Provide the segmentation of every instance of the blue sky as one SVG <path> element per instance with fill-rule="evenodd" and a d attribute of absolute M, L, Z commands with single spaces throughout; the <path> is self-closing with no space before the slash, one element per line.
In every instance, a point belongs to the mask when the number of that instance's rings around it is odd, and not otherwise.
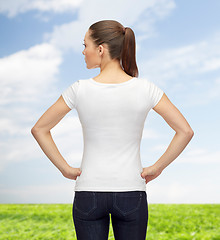
<path fill-rule="evenodd" d="M 97 21 L 105 19 L 114 19 L 126 26 L 131 27 L 135 33 L 137 48 L 137 63 L 139 71 L 139 77 L 145 77 L 159 86 L 185 117 L 194 131 L 194 136 L 186 148 L 163 172 L 160 176 L 146 185 L 149 203 L 220 203 L 219 180 L 220 159 L 219 128 L 220 116 L 219 112 L 220 88 L 220 19 L 219 14 L 220 2 L 216 0 L 206 1 L 175 1 L 171 0 L 129 1 L 106 1 L 60 0 L 42 1 L 19 0 L 15 2 L 11 1 L 0 1 L 0 108 L 0 203 L 72 203 L 75 180 L 66 179 L 62 175 L 44 154 L 30 132 L 32 127 L 40 117 L 59 97 L 62 92 L 71 84 L 79 79 L 85 79 L 99 74 L 99 68 L 90 70 L 86 68 L 82 52 L 84 35 L 91 24 Z M 152 164 L 164 153 L 175 133 L 157 112 L 151 110 L 146 119 L 141 146 L 141 156 L 143 168 Z M 52 129 L 52 135 L 61 153 L 69 164 L 75 167 L 79 167 L 83 151 L 83 140 L 81 126 L 75 108 L 63 118 L 59 124 Z"/>

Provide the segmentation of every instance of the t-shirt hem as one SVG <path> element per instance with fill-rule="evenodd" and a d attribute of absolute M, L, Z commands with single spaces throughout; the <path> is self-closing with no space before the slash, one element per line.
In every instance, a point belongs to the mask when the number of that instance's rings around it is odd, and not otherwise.
<path fill-rule="evenodd" d="M 162 97 L 164 93 L 164 91 L 161 91 L 157 100 L 156 103 L 154 103 L 153 107 L 151 108 L 153 108 L 158 104 Z"/>
<path fill-rule="evenodd" d="M 132 188 L 128 188 L 114 189 L 116 188 L 111 189 L 107 188 L 109 189 L 92 188 L 88 188 L 88 187 L 86 188 L 75 188 L 74 191 L 93 191 L 108 192 L 118 192 L 133 191 L 146 191 L 146 187 L 144 188 L 140 188 L 136 187 Z"/>
<path fill-rule="evenodd" d="M 64 101 L 69 108 L 72 109 L 73 109 L 73 107 L 69 102 L 67 99 L 66 95 L 64 94 L 66 93 L 62 93 L 61 96 L 63 97 Z"/>

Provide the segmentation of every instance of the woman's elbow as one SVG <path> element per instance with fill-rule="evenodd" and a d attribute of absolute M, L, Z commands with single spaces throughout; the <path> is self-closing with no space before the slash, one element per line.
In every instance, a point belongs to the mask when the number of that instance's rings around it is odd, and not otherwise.
<path fill-rule="evenodd" d="M 31 134 L 34 136 L 40 131 L 38 130 L 35 126 L 31 128 Z"/>
<path fill-rule="evenodd" d="M 34 125 L 31 129 L 31 133 L 33 136 L 40 135 L 46 135 L 50 133 L 50 129 L 39 127 L 35 125 L 35 127 Z"/>
<path fill-rule="evenodd" d="M 189 128 L 184 131 L 184 135 L 188 136 L 187 137 L 191 139 L 194 135 L 194 130 L 193 132 L 192 128 Z"/>
<path fill-rule="evenodd" d="M 35 126 L 33 128 L 32 126 L 31 133 L 34 137 L 35 136 L 40 134 L 44 132 L 43 129 L 39 128 Z"/>
<path fill-rule="evenodd" d="M 179 134 L 183 135 L 188 138 L 192 138 L 194 134 L 194 132 L 191 127 L 188 127 L 186 128 L 179 129 L 174 131 L 178 134 Z"/>

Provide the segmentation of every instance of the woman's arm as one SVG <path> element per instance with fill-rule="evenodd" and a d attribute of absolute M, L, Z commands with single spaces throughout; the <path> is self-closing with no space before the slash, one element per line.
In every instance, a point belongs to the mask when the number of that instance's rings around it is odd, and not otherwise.
<path fill-rule="evenodd" d="M 166 150 L 162 156 L 152 166 L 144 168 L 141 176 L 146 179 L 146 183 L 152 180 L 161 174 L 161 173 L 171 162 L 177 158 L 187 145 L 190 141 L 194 134 L 194 133 L 189 124 L 179 110 L 171 102 L 168 98 L 165 93 L 164 93 L 158 104 L 153 108 L 155 112 L 162 116 L 171 128 L 176 132 L 171 142 Z"/>
<path fill-rule="evenodd" d="M 64 116 L 71 110 L 67 105 L 64 100 L 62 96 L 60 96 L 58 100 L 43 114 L 31 130 L 31 132 L 43 151 L 46 155 L 51 161 L 60 171 L 65 177 L 76 180 L 77 176 L 78 176 L 82 173 L 81 172 L 79 168 L 73 168 L 70 166 L 68 164 L 62 156 L 52 138 L 50 130 L 56 125 L 57 125 Z"/>

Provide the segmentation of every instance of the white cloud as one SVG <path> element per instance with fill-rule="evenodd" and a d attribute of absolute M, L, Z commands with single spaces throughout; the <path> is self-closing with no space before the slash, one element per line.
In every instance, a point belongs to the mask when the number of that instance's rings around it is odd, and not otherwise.
<path fill-rule="evenodd" d="M 151 79 L 153 78 L 156 81 L 162 82 L 167 81 L 171 81 L 174 79 L 178 79 L 182 76 L 186 77 L 193 74 L 204 74 L 205 72 L 209 72 L 220 69 L 220 50 L 219 48 L 220 38 L 219 34 L 215 34 L 215 35 L 208 39 L 197 43 L 176 48 L 171 49 L 161 50 L 154 55 L 151 59 L 146 61 L 142 61 L 139 65 L 143 74 Z M 187 81 L 187 79 L 184 80 Z"/>
<path fill-rule="evenodd" d="M 53 32 L 51 33 L 45 33 L 44 36 L 45 41 L 48 41 L 53 45 L 60 49 L 65 50 L 73 49 L 76 52 L 81 52 L 83 51 L 83 47 L 82 43 L 83 43 L 84 36 L 89 26 L 87 24 L 89 23 L 85 20 L 86 21 L 80 21 L 78 20 L 76 21 L 64 24 L 60 26 L 55 26 Z"/>
<path fill-rule="evenodd" d="M 161 153 L 166 151 L 167 147 L 168 147 L 168 143 L 166 144 L 158 144 L 154 146 L 151 148 L 152 152 L 157 152 L 155 153 L 161 152 Z"/>
<path fill-rule="evenodd" d="M 32 47 L 26 50 L 23 50 L 6 57 L 0 59 L 0 92 L 1 118 L 0 122 L 1 140 L 1 161 L 0 165 L 1 171 L 9 164 L 13 162 L 25 161 L 33 159 L 33 152 L 35 152 L 35 157 L 40 156 L 39 148 L 34 141 L 30 132 L 34 118 L 36 120 L 39 115 L 39 106 L 45 106 L 45 101 L 48 97 L 55 96 L 57 89 L 53 85 L 57 80 L 56 76 L 59 71 L 59 65 L 61 64 L 62 60 L 61 52 L 51 45 L 47 43 L 43 43 Z M 33 150 L 37 147 L 37 150 Z"/>
<path fill-rule="evenodd" d="M 6 166 L 16 162 L 20 162 L 31 161 L 42 158 L 43 153 L 40 147 L 34 138 L 31 134 L 31 129 L 34 125 L 31 121 L 26 119 L 26 116 L 28 116 L 28 112 L 25 112 L 22 118 L 18 119 L 12 118 L 11 116 L 0 119 L 0 131 L 2 136 L 2 140 L 0 144 L 1 154 L 0 171 L 4 170 Z M 79 167 L 82 159 L 83 145 L 83 141 L 82 128 L 78 117 L 68 115 L 63 118 L 58 125 L 55 126 L 51 131 L 52 136 L 55 142 L 59 148 L 59 150 L 65 159 L 70 165 L 75 167 Z M 35 116 L 35 123 L 37 120 L 37 116 Z M 40 100 L 38 104 L 43 104 Z M 3 140 L 3 136 L 7 136 Z"/>
<path fill-rule="evenodd" d="M 5 167 L 13 163 L 18 162 L 29 161 L 38 157 L 40 158 L 42 156 L 40 152 L 36 150 L 36 145 L 31 137 L 30 129 L 27 129 L 27 133 L 26 136 L 20 136 L 19 138 L 16 136 L 5 138 L 3 142 L 3 138 L 0 144 L 1 150 L 1 154 L 0 171 L 4 171 Z"/>
<path fill-rule="evenodd" d="M 1 134 L 7 136 L 0 144 L 1 154 L 0 171 L 3 171 L 7 165 L 16 162 L 32 161 L 42 157 L 42 151 L 40 147 L 31 134 L 31 130 L 32 126 L 30 120 L 24 124 L 21 119 L 18 120 L 9 116 L 9 118 L 4 118 L 0 120 L 0 130 Z M 63 156 L 70 165 L 77 167 L 79 167 L 82 158 L 83 146 L 83 138 L 81 125 L 78 118 L 76 117 L 65 116 L 58 125 L 55 126 L 51 131 L 52 136 L 60 151 Z M 29 113 L 23 114 L 23 122 L 27 114 Z M 36 116 L 35 123 L 37 120 Z"/>
<path fill-rule="evenodd" d="M 5 0 L 0 0 L 0 6 L 1 4 L 0 12 L 7 14 L 8 17 L 14 17 L 19 14 L 27 12 L 27 11 L 36 10 L 43 12 L 48 11 L 52 11 L 56 13 L 66 12 L 73 11 L 81 7 L 81 15 L 80 13 L 82 19 L 91 18 L 91 13 L 98 11 L 100 18 L 111 15 L 112 17 L 116 17 L 121 15 L 128 16 L 130 23 L 135 21 L 135 14 L 141 15 L 142 13 L 142 17 L 148 17 L 148 20 L 156 18 L 162 18 L 168 15 L 171 10 L 175 8 L 175 4 L 174 0 L 153 0 L 133 2 L 132 0 L 127 0 L 117 1 L 115 0 L 102 2 L 104 1 L 98 0 L 93 1 L 87 0 L 24 0 L 17 0 L 15 1 L 11 0 L 3 1 Z"/>
<path fill-rule="evenodd" d="M 146 128 L 148 129 L 144 128 L 142 136 L 142 139 L 157 139 L 161 137 L 161 135 L 159 133 L 152 129 Z"/>
<path fill-rule="evenodd" d="M 19 0 L 13 1 L 15 0 L 10 0 L 4 1 L 6 0 L 0 0 L 0 6 L 1 4 L 0 12 L 3 13 L 7 14 L 7 16 L 11 18 L 14 17 L 19 14 L 27 12 L 27 11 L 36 10 L 43 12 L 48 11 L 52 11 L 56 13 L 60 13 L 68 11 L 74 11 L 79 7 L 83 0 L 32 0 Z"/>
<path fill-rule="evenodd" d="M 81 124 L 77 115 L 72 116 L 68 116 L 69 114 L 63 118 L 59 124 L 54 127 L 51 131 L 52 134 L 55 141 L 61 152 L 62 152 L 65 159 L 69 164 L 75 167 L 80 167 L 81 159 L 82 161 L 83 147 L 83 136 Z"/>
<path fill-rule="evenodd" d="M 59 71 L 59 66 L 62 61 L 61 52 L 51 45 L 47 43 L 43 43 L 32 47 L 27 50 L 23 50 L 15 53 L 11 55 L 0 59 L 0 80 L 0 91 L 1 95 L 0 99 L 1 105 L 5 104 L 21 102 L 28 102 L 33 101 L 39 98 L 39 93 L 43 93 L 44 90 L 47 90 L 49 94 L 48 86 L 57 81 L 56 75 Z"/>
<path fill-rule="evenodd" d="M 184 152 L 178 157 L 178 161 L 175 162 L 178 164 L 187 163 L 204 164 L 219 163 L 220 165 L 220 151 L 209 151 L 208 149 L 202 148 L 193 148 L 189 146 L 186 152 Z"/>
<path fill-rule="evenodd" d="M 138 40 L 142 40 L 147 38 L 151 36 L 155 31 L 153 26 L 156 21 L 168 15 L 175 8 L 175 4 L 173 0 L 161 0 L 155 1 L 155 0 L 135 2 L 131 0 L 114 1 L 106 1 L 104 5 L 102 0 L 98 0 L 94 1 L 83 1 L 79 9 L 78 16 L 78 20 L 55 27 L 53 33 L 47 33 L 44 35 L 44 39 L 49 41 L 56 46 L 65 50 L 72 49 L 77 52 L 81 52 L 83 50 L 82 45 L 83 39 L 86 32 L 91 24 L 97 21 L 109 19 L 113 19 L 118 21 L 125 26 L 130 26 L 136 33 L 136 30 L 140 32 Z M 140 37 L 144 34 L 144 38 Z"/>
<path fill-rule="evenodd" d="M 197 147 L 194 145 L 189 144 L 186 147 L 180 155 L 175 159 L 174 160 L 175 164 L 183 166 L 187 166 L 187 164 L 194 164 L 199 166 L 203 166 L 211 164 L 219 164 L 220 166 L 220 151 L 216 150 L 211 150 L 203 148 Z M 151 158 L 155 159 L 155 154 L 160 156 L 165 152 L 168 147 L 169 143 L 165 144 L 161 143 L 162 144 L 156 144 L 150 147 L 147 154 L 144 153 L 142 154 L 143 160 L 147 165 L 153 164 L 156 161 L 151 159 Z M 144 161 L 144 159 L 149 159 L 146 161 L 147 160 Z"/>

